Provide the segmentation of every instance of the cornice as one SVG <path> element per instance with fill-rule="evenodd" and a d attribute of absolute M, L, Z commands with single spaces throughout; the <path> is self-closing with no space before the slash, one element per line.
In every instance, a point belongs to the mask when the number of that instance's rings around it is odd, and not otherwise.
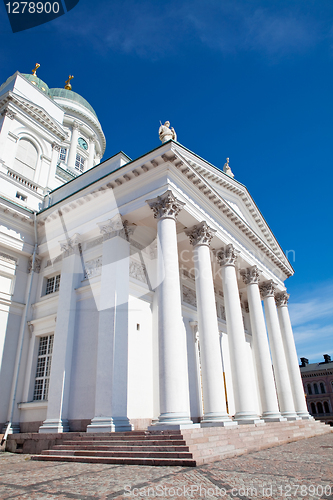
<path fill-rule="evenodd" d="M 40 107 L 21 97 L 19 98 L 12 92 L 10 91 L 0 98 L 1 108 L 6 106 L 7 104 L 11 104 L 28 114 L 32 118 L 38 122 L 51 132 L 62 141 L 67 138 L 67 134 L 62 129 L 43 108 Z"/>

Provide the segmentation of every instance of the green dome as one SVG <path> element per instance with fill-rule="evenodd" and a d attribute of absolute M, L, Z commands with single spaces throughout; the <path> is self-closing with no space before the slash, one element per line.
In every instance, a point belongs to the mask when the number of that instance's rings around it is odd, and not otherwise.
<path fill-rule="evenodd" d="M 49 96 L 53 98 L 57 97 L 66 99 L 72 101 L 76 102 L 87 108 L 90 111 L 97 117 L 97 116 L 94 110 L 90 104 L 80 95 L 73 91 L 62 88 L 52 88 L 50 89 L 49 90 Z"/>
<path fill-rule="evenodd" d="M 49 93 L 49 88 L 47 84 L 39 78 L 38 77 L 31 74 L 22 74 L 25 78 L 41 90 L 47 94 Z"/>

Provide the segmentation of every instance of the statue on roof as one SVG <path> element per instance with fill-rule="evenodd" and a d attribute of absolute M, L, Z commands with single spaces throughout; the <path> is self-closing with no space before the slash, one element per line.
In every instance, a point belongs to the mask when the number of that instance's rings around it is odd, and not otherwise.
<path fill-rule="evenodd" d="M 226 162 L 223 167 L 223 172 L 230 176 L 230 177 L 234 178 L 234 174 L 233 174 L 231 169 L 229 165 L 229 158 L 226 158 Z"/>
<path fill-rule="evenodd" d="M 159 137 L 162 143 L 164 143 L 170 140 L 178 141 L 177 140 L 177 136 L 175 131 L 173 127 L 170 128 L 170 122 L 166 121 L 163 126 L 162 123 L 159 129 Z"/>
<path fill-rule="evenodd" d="M 65 82 L 65 86 L 64 88 L 68 90 L 72 90 L 72 87 L 70 82 L 74 77 L 73 75 L 69 75 L 69 77 L 67 81 Z"/>
<path fill-rule="evenodd" d="M 35 67 L 32 71 L 32 75 L 36 77 L 37 77 L 36 73 L 37 69 L 41 66 L 39 65 L 41 64 L 37 63 L 36 62 Z"/>

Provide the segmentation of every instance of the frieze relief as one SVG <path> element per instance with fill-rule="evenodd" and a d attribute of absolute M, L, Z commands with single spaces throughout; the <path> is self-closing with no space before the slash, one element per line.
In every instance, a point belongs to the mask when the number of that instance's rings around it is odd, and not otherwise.
<path fill-rule="evenodd" d="M 183 290 L 183 302 L 193 306 L 193 307 L 197 307 L 196 294 L 194 290 L 190 288 L 185 285 L 184 284 L 182 288 Z"/>
<path fill-rule="evenodd" d="M 147 273 L 146 266 L 140 262 L 137 261 L 133 259 L 130 259 L 129 270 L 129 276 L 140 281 L 146 284 L 148 284 Z"/>
<path fill-rule="evenodd" d="M 85 263 L 84 278 L 86 279 L 90 279 L 96 276 L 97 276 L 101 275 L 102 267 L 102 256 L 97 257 L 97 258 L 90 260 Z"/>

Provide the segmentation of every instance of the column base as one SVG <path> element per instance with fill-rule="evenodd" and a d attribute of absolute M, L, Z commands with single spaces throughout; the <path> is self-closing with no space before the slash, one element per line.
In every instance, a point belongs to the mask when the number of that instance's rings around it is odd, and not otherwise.
<path fill-rule="evenodd" d="M 148 430 L 166 430 L 168 429 L 173 430 L 177 430 L 191 427 L 195 426 L 200 427 L 200 424 L 194 424 L 186 414 L 182 413 L 173 413 L 165 413 L 160 415 L 158 419 L 155 423 L 148 427 Z"/>
<path fill-rule="evenodd" d="M 287 419 L 289 421 L 301 420 L 301 417 L 299 416 L 294 412 L 281 412 L 281 415 Z"/>
<path fill-rule="evenodd" d="M 69 432 L 69 427 L 68 420 L 66 419 L 46 419 L 41 427 L 39 427 L 39 433 L 60 433 Z"/>
<path fill-rule="evenodd" d="M 261 417 L 265 422 L 275 422 L 286 421 L 288 420 L 279 413 L 281 412 L 264 412 Z"/>
<path fill-rule="evenodd" d="M 233 426 L 237 425 L 237 422 L 233 421 L 227 413 L 212 413 L 214 412 L 205 414 L 201 422 L 200 423 L 200 427 L 204 427 Z"/>
<path fill-rule="evenodd" d="M 301 419 L 306 420 L 314 420 L 314 419 L 308 412 L 300 411 L 301 412 L 297 412 L 297 417 L 298 415 Z"/>
<path fill-rule="evenodd" d="M 86 432 L 88 433 L 111 432 L 127 432 L 133 430 L 133 426 L 127 417 L 94 417 L 91 422 L 87 427 Z"/>
<path fill-rule="evenodd" d="M 235 421 L 239 424 L 264 424 L 265 422 L 258 416 L 259 415 L 242 412 L 237 412 L 234 417 L 234 421 Z"/>

